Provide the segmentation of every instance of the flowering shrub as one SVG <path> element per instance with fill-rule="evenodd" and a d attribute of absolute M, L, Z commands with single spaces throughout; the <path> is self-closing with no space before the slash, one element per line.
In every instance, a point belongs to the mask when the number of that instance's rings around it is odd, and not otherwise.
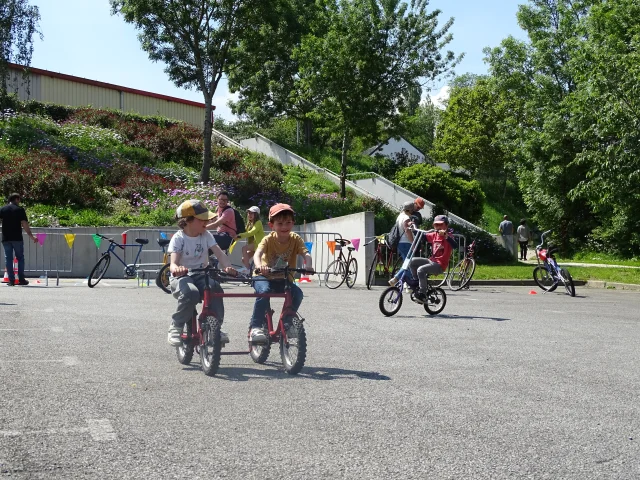
<path fill-rule="evenodd" d="M 113 130 L 96 126 L 89 126 L 73 122 L 69 122 L 62 125 L 60 129 L 60 136 L 64 139 L 66 144 L 77 147 L 83 150 L 88 150 L 103 147 L 111 147 L 116 146 L 122 143 L 124 138 Z"/>

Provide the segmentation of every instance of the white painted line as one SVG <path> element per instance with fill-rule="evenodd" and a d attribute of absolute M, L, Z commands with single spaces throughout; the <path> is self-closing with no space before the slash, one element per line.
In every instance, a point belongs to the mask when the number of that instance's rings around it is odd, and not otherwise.
<path fill-rule="evenodd" d="M 64 331 L 65 330 L 61 327 L 51 327 L 51 331 L 55 333 L 63 333 Z"/>
<path fill-rule="evenodd" d="M 77 357 L 73 356 L 69 357 L 63 357 L 63 363 L 67 366 L 71 366 L 78 365 L 79 363 L 79 361 Z"/>
<path fill-rule="evenodd" d="M 466 298 L 466 300 L 473 301 L 477 301 L 480 299 L 472 298 Z"/>
<path fill-rule="evenodd" d="M 51 327 L 49 328 L 0 328 L 0 331 L 30 331 L 47 330 L 56 333 L 63 333 L 64 331 L 62 327 Z"/>
<path fill-rule="evenodd" d="M 30 359 L 8 360 L 0 360 L 0 364 L 5 363 L 62 363 L 68 366 L 74 366 L 80 364 L 80 363 L 77 357 L 63 357 L 63 360 L 40 360 Z"/>
<path fill-rule="evenodd" d="M 117 436 L 109 420 L 107 419 L 94 419 L 92 420 L 87 420 L 89 427 L 89 431 L 92 437 L 96 441 L 111 441 L 116 440 Z"/>

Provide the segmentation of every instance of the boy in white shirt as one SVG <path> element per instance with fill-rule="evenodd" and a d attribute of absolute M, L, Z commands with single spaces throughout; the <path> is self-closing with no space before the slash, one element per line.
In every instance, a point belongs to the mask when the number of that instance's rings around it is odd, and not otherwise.
<path fill-rule="evenodd" d="M 168 247 L 168 251 L 171 255 L 170 275 L 170 285 L 173 296 L 178 300 L 176 312 L 172 315 L 172 320 L 168 334 L 168 340 L 169 344 L 176 347 L 182 345 L 182 340 L 181 336 L 185 323 L 191 320 L 196 305 L 202 301 L 205 285 L 205 274 L 201 272 L 189 275 L 189 268 L 205 268 L 208 264 L 208 250 L 211 249 L 226 272 L 232 274 L 236 273 L 227 257 L 217 244 L 212 234 L 205 227 L 214 216 L 200 200 L 187 200 L 176 209 L 176 216 L 180 230 L 174 234 Z M 224 316 L 224 307 L 222 298 L 212 298 L 212 308 L 222 324 Z M 211 279 L 210 283 L 217 294 L 223 292 L 219 284 Z M 221 342 L 226 343 L 230 340 L 225 333 L 221 332 Z"/>

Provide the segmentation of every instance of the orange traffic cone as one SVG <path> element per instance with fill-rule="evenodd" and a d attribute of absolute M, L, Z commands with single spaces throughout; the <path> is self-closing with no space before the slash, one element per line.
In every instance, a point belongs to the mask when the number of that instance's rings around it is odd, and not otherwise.
<path fill-rule="evenodd" d="M 309 277 L 301 277 L 299 281 L 301 283 L 311 283 L 311 278 Z"/>
<path fill-rule="evenodd" d="M 8 273 L 6 267 L 5 269 L 4 276 L 2 282 L 3 283 L 9 283 Z"/>

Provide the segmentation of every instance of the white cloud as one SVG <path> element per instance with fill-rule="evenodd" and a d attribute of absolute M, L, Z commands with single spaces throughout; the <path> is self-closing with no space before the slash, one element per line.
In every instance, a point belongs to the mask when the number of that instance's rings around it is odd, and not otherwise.
<path fill-rule="evenodd" d="M 429 95 L 432 103 L 439 108 L 444 109 L 445 107 L 444 103 L 449 97 L 451 89 L 449 85 L 445 85 L 434 95 Z"/>
<path fill-rule="evenodd" d="M 228 121 L 233 121 L 238 120 L 236 116 L 232 114 L 231 110 L 228 105 L 228 101 L 234 101 L 238 100 L 238 93 L 230 93 L 226 88 L 226 83 L 224 89 L 218 88 L 219 95 L 214 95 L 212 102 L 216 107 L 214 114 L 216 117 L 220 117 Z"/>

